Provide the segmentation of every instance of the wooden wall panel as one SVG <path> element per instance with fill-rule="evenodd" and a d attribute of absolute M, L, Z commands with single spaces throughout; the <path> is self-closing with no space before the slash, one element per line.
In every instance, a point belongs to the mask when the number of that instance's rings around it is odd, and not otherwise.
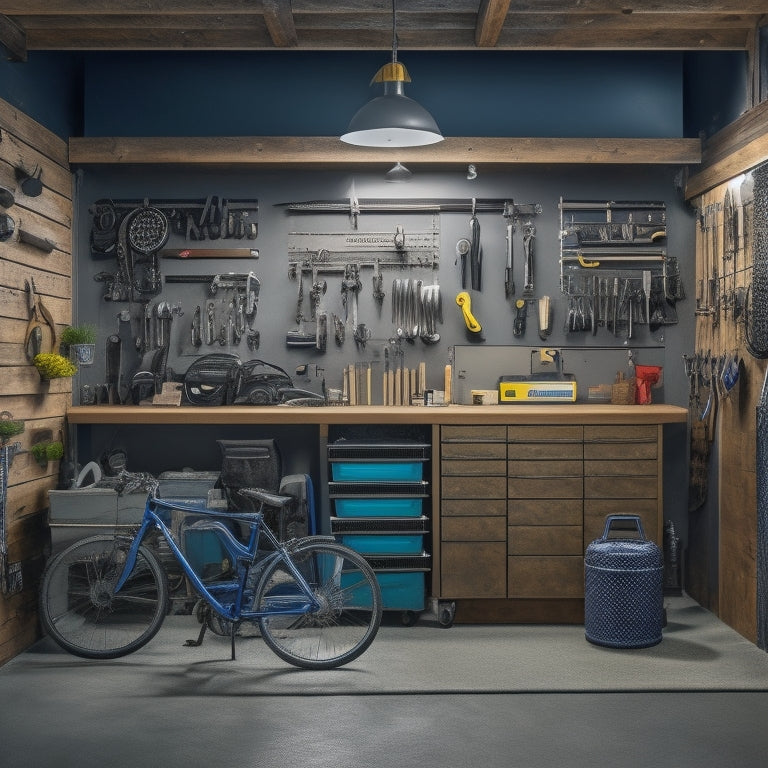
<path fill-rule="evenodd" d="M 697 600 L 718 614 L 720 618 L 752 642 L 757 642 L 756 587 L 757 508 L 755 459 L 756 447 L 756 409 L 767 362 L 751 357 L 745 345 L 745 326 L 742 318 L 734 319 L 732 300 L 733 290 L 750 286 L 752 258 L 750 232 L 737 250 L 736 261 L 726 251 L 723 235 L 723 203 L 728 186 L 725 182 L 695 200 L 699 212 L 709 211 L 709 224 L 697 230 L 697 303 L 706 310 L 717 304 L 702 282 L 716 275 L 720 292 L 719 311 L 699 312 L 696 325 L 696 351 L 718 355 L 736 352 L 742 357 L 739 383 L 726 398 L 718 400 L 713 434 L 713 450 L 709 465 L 711 485 L 709 497 L 703 508 L 689 513 L 687 567 L 687 590 Z"/>
<path fill-rule="evenodd" d="M 0 244 L 0 373 L 3 383 L 0 393 L 0 411 L 9 411 L 15 419 L 25 420 L 25 431 L 11 441 L 20 443 L 21 451 L 14 456 L 9 472 L 5 510 L 9 562 L 22 564 L 23 588 L 20 593 L 0 596 L 0 665 L 29 646 L 40 636 L 36 610 L 39 580 L 49 546 L 46 516 L 49 489 L 56 487 L 58 479 L 58 461 L 40 466 L 28 450 L 43 435 L 59 440 L 63 436 L 65 411 L 71 404 L 72 379 L 64 379 L 43 383 L 25 352 L 24 342 L 29 316 L 25 281 L 34 281 L 36 292 L 52 315 L 58 332 L 72 320 L 72 176 L 69 169 L 66 143 L 4 101 L 0 100 L 0 184 L 12 190 L 16 202 L 8 209 L 0 209 L 26 231 L 53 244 L 51 253 L 31 245 L 12 239 Z M 18 186 L 15 170 L 19 166 L 29 173 L 40 172 L 44 191 L 37 197 L 27 196 Z"/>

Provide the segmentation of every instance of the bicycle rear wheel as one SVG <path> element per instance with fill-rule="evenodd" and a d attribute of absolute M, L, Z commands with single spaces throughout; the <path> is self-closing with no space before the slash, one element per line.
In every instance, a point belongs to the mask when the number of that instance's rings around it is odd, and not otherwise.
<path fill-rule="evenodd" d="M 112 536 L 95 536 L 76 542 L 58 555 L 48 565 L 43 576 L 40 595 L 40 618 L 45 631 L 66 651 L 81 657 L 107 659 L 129 654 L 146 644 L 158 631 L 167 612 L 168 591 L 165 573 L 152 552 L 144 546 L 139 547 L 136 564 L 122 589 L 115 595 L 114 588 L 123 570 L 129 544 L 122 543 Z"/>
<path fill-rule="evenodd" d="M 310 542 L 291 552 L 291 559 L 309 585 L 320 607 L 312 611 L 306 594 L 283 560 L 277 560 L 268 566 L 258 586 L 254 607 L 258 611 L 284 611 L 262 617 L 259 621 L 263 640 L 279 657 L 295 666 L 312 669 L 328 669 L 348 663 L 364 652 L 376 636 L 382 617 L 381 593 L 375 574 L 364 558 L 355 551 L 334 542 Z"/>

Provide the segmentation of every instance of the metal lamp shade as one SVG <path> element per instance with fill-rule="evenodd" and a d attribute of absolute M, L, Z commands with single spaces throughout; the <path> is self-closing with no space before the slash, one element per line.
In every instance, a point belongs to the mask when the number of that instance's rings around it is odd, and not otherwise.
<path fill-rule="evenodd" d="M 415 101 L 402 93 L 402 82 L 386 82 L 384 95 L 376 97 L 362 107 L 352 118 L 347 132 L 339 138 L 346 143 L 369 147 L 402 147 L 421 146 L 436 143 L 444 139 L 431 114 Z"/>

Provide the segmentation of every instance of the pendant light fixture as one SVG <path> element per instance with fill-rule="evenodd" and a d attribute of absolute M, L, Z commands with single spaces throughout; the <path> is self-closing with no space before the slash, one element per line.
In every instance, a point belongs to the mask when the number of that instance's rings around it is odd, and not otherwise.
<path fill-rule="evenodd" d="M 350 144 L 369 147 L 401 147 L 422 146 L 442 141 L 443 137 L 432 115 L 414 100 L 404 95 L 404 83 L 412 81 L 404 65 L 397 61 L 397 41 L 395 0 L 392 1 L 392 27 L 393 33 L 392 62 L 385 65 L 374 75 L 371 83 L 383 83 L 384 94 L 373 99 L 361 108 L 353 117 L 345 134 L 341 136 L 341 140 Z"/>

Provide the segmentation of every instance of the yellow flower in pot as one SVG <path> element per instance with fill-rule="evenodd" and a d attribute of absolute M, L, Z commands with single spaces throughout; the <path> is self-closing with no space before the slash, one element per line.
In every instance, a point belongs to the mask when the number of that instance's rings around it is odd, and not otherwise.
<path fill-rule="evenodd" d="M 63 378 L 72 377 L 77 371 L 77 367 L 69 360 L 65 357 L 61 355 L 53 353 L 40 353 L 34 357 L 33 363 L 37 369 L 41 379 L 45 381 L 56 378 Z"/>

